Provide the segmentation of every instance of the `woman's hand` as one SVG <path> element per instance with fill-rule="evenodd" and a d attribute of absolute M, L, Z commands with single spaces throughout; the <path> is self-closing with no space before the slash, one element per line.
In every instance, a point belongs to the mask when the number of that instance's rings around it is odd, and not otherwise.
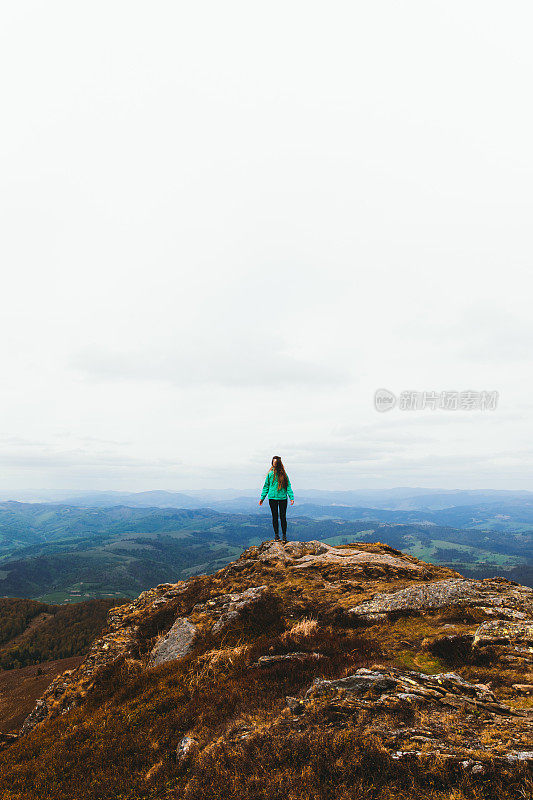
<path fill-rule="evenodd" d="M 291 501 L 290 499 L 290 504 L 291 506 L 294 505 L 294 499 L 292 499 Z"/>
<path fill-rule="evenodd" d="M 259 505 L 262 505 L 263 501 L 264 500 L 260 500 L 259 503 Z"/>

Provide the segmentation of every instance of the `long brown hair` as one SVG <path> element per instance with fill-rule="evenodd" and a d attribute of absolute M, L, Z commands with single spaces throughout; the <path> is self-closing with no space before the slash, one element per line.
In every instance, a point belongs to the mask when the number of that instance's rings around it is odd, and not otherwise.
<path fill-rule="evenodd" d="M 272 467 L 274 471 L 274 474 L 277 479 L 277 486 L 278 490 L 287 489 L 288 483 L 288 477 L 282 462 L 280 456 L 273 456 L 272 461 Z M 276 465 L 273 464 L 276 459 Z"/>

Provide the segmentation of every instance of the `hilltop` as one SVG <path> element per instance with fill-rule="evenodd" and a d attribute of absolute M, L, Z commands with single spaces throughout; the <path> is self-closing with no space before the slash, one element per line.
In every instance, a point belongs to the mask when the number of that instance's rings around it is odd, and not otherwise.
<path fill-rule="evenodd" d="M 18 735 L 0 754 L 0 784 L 5 800 L 94 800 L 183 798 L 187 800 L 272 798 L 285 800 L 419 797 L 446 800 L 525 797 L 532 790 L 533 590 L 502 578 L 468 579 L 451 569 L 426 563 L 381 543 L 358 542 L 335 547 L 316 541 L 290 543 L 284 548 L 272 541 L 248 548 L 241 557 L 211 575 L 199 575 L 142 592 L 136 600 L 109 610 L 106 627 L 80 664 L 56 677 L 26 720 Z"/>

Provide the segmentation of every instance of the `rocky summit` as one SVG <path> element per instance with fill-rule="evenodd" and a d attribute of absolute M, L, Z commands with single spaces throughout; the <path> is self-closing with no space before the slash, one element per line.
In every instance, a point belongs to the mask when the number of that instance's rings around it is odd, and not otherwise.
<path fill-rule="evenodd" d="M 355 543 L 335 548 L 317 541 L 282 544 L 270 541 L 246 550 L 240 558 L 215 573 L 149 589 L 131 603 L 110 610 L 104 630 L 80 665 L 55 678 L 18 732 L 0 742 L 0 786 L 4 800 L 139 798 L 240 798 L 325 798 L 428 798 L 452 800 L 529 797 L 533 787 L 533 590 L 500 578 L 468 580 L 452 570 L 423 562 L 380 543 Z"/>

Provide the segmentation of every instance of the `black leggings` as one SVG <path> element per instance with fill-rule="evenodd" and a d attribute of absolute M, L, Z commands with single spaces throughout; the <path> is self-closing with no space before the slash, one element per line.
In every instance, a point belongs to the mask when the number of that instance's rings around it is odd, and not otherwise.
<path fill-rule="evenodd" d="M 286 519 L 287 499 L 275 500 L 277 499 L 269 499 L 269 504 L 271 509 L 273 526 L 276 537 L 279 533 L 278 518 L 278 508 L 279 510 L 279 516 L 281 520 L 281 524 L 283 537 L 286 537 L 287 523 Z"/>

